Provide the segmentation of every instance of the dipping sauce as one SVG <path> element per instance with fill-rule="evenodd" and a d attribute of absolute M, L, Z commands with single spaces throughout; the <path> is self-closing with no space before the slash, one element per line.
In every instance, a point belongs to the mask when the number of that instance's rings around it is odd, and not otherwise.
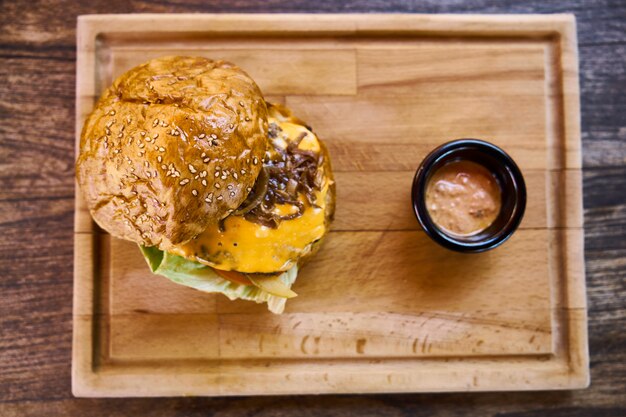
<path fill-rule="evenodd" d="M 459 236 L 470 236 L 478 233 L 489 227 L 497 217 L 501 208 L 501 189 L 495 178 L 489 170 L 477 163 L 466 160 L 451 161 L 435 171 L 430 178 L 426 187 L 425 200 L 427 211 L 433 222 L 441 229 L 447 233 Z"/>

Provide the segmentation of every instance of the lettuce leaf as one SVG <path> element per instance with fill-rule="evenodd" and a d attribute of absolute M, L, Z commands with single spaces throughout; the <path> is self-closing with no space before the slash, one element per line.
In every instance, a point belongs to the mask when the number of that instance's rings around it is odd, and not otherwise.
<path fill-rule="evenodd" d="M 212 268 L 176 255 L 171 254 L 154 247 L 139 247 L 153 273 L 164 276 L 173 282 L 206 292 L 222 293 L 231 300 L 240 299 L 254 301 L 258 303 L 266 302 L 271 313 L 280 314 L 284 311 L 286 298 L 275 296 L 255 286 L 238 284 L 227 280 L 216 274 Z M 294 266 L 279 277 L 289 288 L 295 282 L 299 267 Z"/>

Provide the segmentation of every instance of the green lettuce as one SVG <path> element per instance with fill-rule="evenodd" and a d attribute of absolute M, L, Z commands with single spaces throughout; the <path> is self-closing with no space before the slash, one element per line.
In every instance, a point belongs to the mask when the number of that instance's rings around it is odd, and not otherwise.
<path fill-rule="evenodd" d="M 255 286 L 238 284 L 225 279 L 216 274 L 212 268 L 176 255 L 171 254 L 154 247 L 139 247 L 153 273 L 164 276 L 173 282 L 206 292 L 222 293 L 231 300 L 240 299 L 254 301 L 258 303 L 266 302 L 271 313 L 280 314 L 284 311 L 286 298 L 275 296 Z M 279 277 L 283 283 L 290 287 L 296 280 L 298 269 L 295 265 Z"/>

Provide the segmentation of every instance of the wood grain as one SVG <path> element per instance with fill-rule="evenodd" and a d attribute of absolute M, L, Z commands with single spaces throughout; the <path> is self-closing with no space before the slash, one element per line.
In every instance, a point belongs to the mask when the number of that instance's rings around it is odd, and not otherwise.
<path fill-rule="evenodd" d="M 262 415 L 280 416 L 301 413 L 345 416 L 354 414 L 396 416 L 528 416 L 561 415 L 586 417 L 590 415 L 623 416 L 626 412 L 624 376 L 624 325 L 626 260 L 626 196 L 620 192 L 626 185 L 624 125 L 622 116 L 626 111 L 626 100 L 621 87 L 626 80 L 622 57 L 626 52 L 626 9 L 623 4 L 607 1 L 586 2 L 572 1 L 547 2 L 534 0 L 524 2 L 475 0 L 459 3 L 444 2 L 353 0 L 340 3 L 333 1 L 278 1 L 262 3 L 239 0 L 223 3 L 188 0 L 184 4 L 110 1 L 74 2 L 46 1 L 0 3 L 0 79 L 8 81 L 0 85 L 0 177 L 2 182 L 0 216 L 0 260 L 3 295 L 0 299 L 0 413 L 4 416 L 43 416 L 72 415 L 115 416 L 140 415 L 149 410 L 152 416 Z M 73 119 L 75 72 L 75 15 L 88 13 L 165 12 L 286 12 L 343 12 L 370 11 L 389 12 L 534 13 L 574 12 L 577 17 L 579 43 L 583 138 L 586 265 L 590 313 L 589 319 L 592 383 L 590 389 L 574 392 L 415 395 L 246 397 L 242 398 L 101 399 L 72 399 L 70 381 L 71 309 L 67 301 L 72 287 L 73 148 L 74 144 Z M 37 142 L 23 136 L 35 123 L 46 128 Z M 41 167 L 55 167 L 64 174 L 40 176 Z M 27 336 L 15 329 L 28 329 Z M 5 221 L 10 211 L 13 221 Z"/>
<path fill-rule="evenodd" d="M 147 59 L 161 57 L 164 53 L 170 55 L 190 55 L 230 61 L 245 69 L 255 81 L 266 95 L 309 95 L 314 94 L 347 95 L 355 94 L 357 89 L 356 70 L 356 56 L 353 50 L 338 51 L 331 60 L 325 59 L 325 50 L 269 49 L 263 55 L 256 53 L 254 48 L 225 49 L 212 44 L 210 48 L 195 49 L 185 48 L 147 49 L 121 48 L 113 54 L 114 60 L 111 64 L 112 68 L 111 77 L 115 80 L 124 70 L 143 63 Z M 315 79 L 315 83 L 301 81 Z"/>
<path fill-rule="evenodd" d="M 231 302 L 215 294 L 201 298 L 188 290 L 154 278 L 133 246 L 102 234 L 94 226 L 79 197 L 76 202 L 75 320 L 73 390 L 78 396 L 125 395 L 213 395 L 448 390 L 575 388 L 587 385 L 588 365 L 585 318 L 581 199 L 576 52 L 572 18 L 568 16 L 441 17 L 397 15 L 319 15 L 302 17 L 294 15 L 127 15 L 119 16 L 85 16 L 78 21 L 77 132 L 100 91 L 129 66 L 157 53 L 181 53 L 181 43 L 219 59 L 221 53 L 246 58 L 268 88 L 317 130 L 331 149 L 339 187 L 338 229 L 331 232 L 323 249 L 300 275 L 296 290 L 307 296 L 290 300 L 288 312 L 277 319 L 253 303 Z M 411 211 L 407 194 L 415 163 L 441 142 L 441 135 L 458 131 L 493 140 L 510 152 L 529 176 L 529 211 L 523 228 L 499 250 L 472 256 L 451 253 L 433 244 L 405 215 Z M 481 86 L 483 80 L 525 83 L 525 94 L 501 96 Z M 336 94 L 328 94 L 325 80 L 335 53 L 345 72 L 339 72 Z M 263 59 L 273 54 L 286 63 L 275 81 L 263 81 L 274 65 Z M 330 359 L 334 372 L 308 374 L 311 359 Z M 202 382 L 184 367 L 196 362 L 216 376 Z M 435 358 L 448 357 L 456 362 L 449 370 L 459 381 L 441 375 Z M 436 375 L 432 382 L 403 374 L 409 368 Z M 150 363 L 159 363 L 164 379 L 152 381 Z M 377 78 L 390 55 L 393 64 L 386 69 L 390 82 Z M 380 372 L 370 363 L 351 363 L 352 359 L 376 358 Z M 389 374 L 386 385 L 373 385 L 381 371 Z M 273 383 L 260 385 L 249 373 L 259 373 Z M 501 55 L 510 50 L 513 58 L 509 69 Z M 420 85 L 435 86 L 432 93 L 420 94 Z M 154 30 L 155 25 L 171 28 L 169 36 Z M 259 360 L 271 360 L 269 369 L 258 368 Z M 174 385 L 166 369 L 173 369 L 178 379 Z M 310 382 L 284 385 L 284 378 Z M 482 381 L 465 386 L 463 380 L 472 377 Z M 297 85 L 303 83 L 311 90 L 304 96 Z M 363 196 L 379 201 L 369 207 Z M 403 63 L 398 51 L 406 52 L 407 62 Z M 356 370 L 364 377 L 358 381 L 352 377 Z M 445 90 L 452 80 L 458 90 Z M 502 375 L 507 375 L 510 385 L 502 385 Z M 405 359 L 404 368 L 395 358 Z"/>

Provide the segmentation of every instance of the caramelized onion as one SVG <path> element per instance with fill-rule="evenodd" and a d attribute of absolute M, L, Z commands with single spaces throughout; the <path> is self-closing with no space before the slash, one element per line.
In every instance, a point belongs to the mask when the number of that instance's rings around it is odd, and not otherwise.
<path fill-rule="evenodd" d="M 237 215 L 242 215 L 247 213 L 259 205 L 263 200 L 268 188 L 268 184 L 269 176 L 264 166 L 263 167 L 255 184 L 254 188 L 242 205 L 232 214 Z"/>
<path fill-rule="evenodd" d="M 272 155 L 265 163 L 253 190 L 245 201 L 233 214 L 238 215 L 244 215 L 246 220 L 272 228 L 278 227 L 279 223 L 284 220 L 290 220 L 302 216 L 306 208 L 299 197 L 303 195 L 309 206 L 317 207 L 315 191 L 320 191 L 323 183 L 323 173 L 320 168 L 323 162 L 323 156 L 315 152 L 298 148 L 299 144 L 306 135 L 303 131 L 294 141 L 290 142 L 286 149 L 276 146 Z M 273 210 L 277 204 L 288 204 L 297 208 L 296 212 L 283 216 L 277 214 Z M 276 138 L 281 130 L 278 125 L 271 122 L 269 132 L 270 138 Z"/>

